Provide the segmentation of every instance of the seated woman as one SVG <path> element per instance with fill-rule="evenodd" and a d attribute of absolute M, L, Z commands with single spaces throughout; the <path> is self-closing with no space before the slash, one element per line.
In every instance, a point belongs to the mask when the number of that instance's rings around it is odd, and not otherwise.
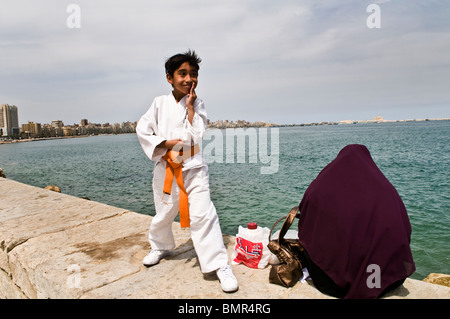
<path fill-rule="evenodd" d="M 307 267 L 315 286 L 324 293 L 341 298 L 376 298 L 399 285 L 416 270 L 410 247 L 411 225 L 404 205 L 397 191 L 375 164 L 367 148 L 362 145 L 348 145 L 341 150 L 336 158 L 323 169 L 307 189 L 300 204 L 299 240 L 305 249 L 303 264 Z"/>

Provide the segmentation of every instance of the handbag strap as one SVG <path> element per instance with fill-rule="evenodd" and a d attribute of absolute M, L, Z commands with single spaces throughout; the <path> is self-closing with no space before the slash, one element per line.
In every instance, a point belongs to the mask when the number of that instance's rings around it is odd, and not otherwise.
<path fill-rule="evenodd" d="M 295 218 L 300 216 L 301 215 L 297 212 L 299 211 L 299 206 L 294 206 L 290 211 L 288 215 L 277 220 L 272 227 L 269 234 L 269 242 L 271 239 L 272 231 L 281 220 L 285 219 L 285 221 L 280 231 L 279 235 L 278 242 L 282 241 L 285 235 L 291 226 Z"/>

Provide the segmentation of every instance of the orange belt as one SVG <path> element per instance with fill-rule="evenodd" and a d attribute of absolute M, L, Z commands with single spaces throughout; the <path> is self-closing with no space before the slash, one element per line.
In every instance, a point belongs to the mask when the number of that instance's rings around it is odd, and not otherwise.
<path fill-rule="evenodd" d="M 164 192 L 162 201 L 164 202 L 164 197 L 166 194 L 170 196 L 174 175 L 178 186 L 180 190 L 179 197 L 179 204 L 180 222 L 181 228 L 185 228 L 190 226 L 189 209 L 188 195 L 184 186 L 182 174 L 182 164 L 184 160 L 196 154 L 201 150 L 198 144 L 196 144 L 191 147 L 191 151 L 184 154 L 182 150 L 180 151 L 169 150 L 162 158 L 167 161 L 164 185 L 163 192 Z"/>

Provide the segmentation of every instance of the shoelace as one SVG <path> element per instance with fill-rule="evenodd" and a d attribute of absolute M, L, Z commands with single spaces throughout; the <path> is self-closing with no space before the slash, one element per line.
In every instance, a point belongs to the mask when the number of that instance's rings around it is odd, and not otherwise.
<path fill-rule="evenodd" d="M 220 269 L 222 273 L 223 273 L 225 277 L 232 277 L 233 275 L 232 270 L 230 266 L 225 266 Z"/>

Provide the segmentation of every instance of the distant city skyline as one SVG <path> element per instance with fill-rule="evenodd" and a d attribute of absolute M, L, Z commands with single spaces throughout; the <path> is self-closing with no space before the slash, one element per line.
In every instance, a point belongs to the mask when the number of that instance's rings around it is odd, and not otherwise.
<path fill-rule="evenodd" d="M 111 125 L 109 122 L 101 123 L 91 123 L 87 118 L 82 118 L 78 123 L 66 124 L 61 120 L 52 120 L 51 123 L 40 123 L 32 121 L 19 125 L 18 110 L 20 109 L 14 105 L 3 104 L 0 108 L 0 143 L 2 144 L 11 139 L 18 140 L 31 140 L 37 138 L 52 138 L 82 136 L 105 134 L 111 134 L 136 133 L 137 120 L 132 122 L 128 121 L 116 122 Z M 377 116 L 369 120 L 353 120 L 331 121 L 325 121 L 305 123 L 286 123 L 282 124 L 262 121 L 251 122 L 244 120 L 219 120 L 215 121 L 207 120 L 207 128 L 225 129 L 248 128 L 261 128 L 285 126 L 329 125 L 344 124 L 369 123 L 392 122 L 395 120 L 386 120 L 381 116 Z M 427 118 L 425 119 L 404 119 L 395 121 L 420 120 L 440 120 Z M 443 120 L 450 120 L 450 118 L 440 118 Z"/>
<path fill-rule="evenodd" d="M 59 122 L 63 123 L 63 126 L 74 125 L 82 125 L 80 126 L 91 124 L 103 125 L 104 124 L 119 124 L 127 122 L 137 122 L 135 121 L 126 121 L 126 120 L 113 123 L 105 121 L 102 121 L 92 122 L 85 118 L 80 118 L 80 120 L 72 123 L 66 122 L 62 120 L 57 120 L 37 121 L 29 120 L 25 122 L 20 122 L 20 126 L 24 124 L 26 124 L 30 122 L 33 122 L 41 124 L 51 124 L 54 122 Z"/>
<path fill-rule="evenodd" d="M 15 105 L 2 104 L 0 107 L 0 141 L 4 140 L 15 139 L 45 138 L 52 137 L 79 136 L 97 134 L 111 134 L 134 133 L 136 128 L 137 122 L 132 122 L 128 121 L 120 123 L 114 123 L 111 125 L 107 122 L 102 124 L 89 122 L 88 119 L 81 119 L 79 123 L 70 124 L 66 124 L 61 120 L 52 120 L 51 123 L 42 123 L 31 121 L 19 124 L 18 112 L 19 108 Z"/>
<path fill-rule="evenodd" d="M 448 117 L 440 117 L 438 118 L 434 117 L 412 118 L 406 118 L 386 119 L 382 116 L 378 115 L 372 118 L 358 119 L 348 119 L 336 121 L 331 121 L 327 120 L 308 122 L 303 122 L 281 123 L 267 122 L 263 120 L 259 121 L 248 121 L 244 119 L 231 120 L 229 119 L 220 119 L 214 120 L 208 119 L 208 122 L 227 122 L 234 123 L 245 122 L 248 124 L 263 123 L 279 125 L 292 124 L 301 124 L 324 123 L 340 123 L 382 121 L 395 121 L 418 120 L 449 120 L 450 116 Z M 120 124 L 129 122 L 136 123 L 139 119 L 132 121 L 128 120 L 124 120 L 112 123 L 107 121 L 100 121 L 92 122 L 86 118 L 80 117 L 80 120 L 71 123 L 58 119 L 37 122 L 39 121 L 28 120 L 25 122 L 21 122 L 19 117 L 16 117 L 20 127 L 25 124 L 31 123 L 45 124 L 49 124 L 53 125 L 54 122 L 60 122 L 62 126 L 69 126 L 80 125 L 82 126 L 90 124 L 101 125 L 107 125 Z M 16 108 L 16 112 L 18 113 L 19 109 L 17 106 L 13 106 Z M 0 114 L 0 126 L 1 128 L 2 118 Z M 4 106 L 9 104 L 3 104 Z"/>

